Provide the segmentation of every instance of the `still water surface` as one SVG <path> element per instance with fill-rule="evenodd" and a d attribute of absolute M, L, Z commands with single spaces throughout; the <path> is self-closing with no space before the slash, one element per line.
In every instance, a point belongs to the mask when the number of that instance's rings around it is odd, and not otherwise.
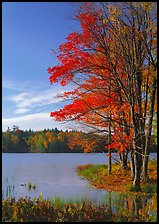
<path fill-rule="evenodd" d="M 94 164 L 102 164 L 107 163 L 107 155 L 100 153 L 82 154 L 84 153 L 57 153 L 51 154 L 47 153 L 43 154 L 27 153 L 2 153 L 2 186 L 4 197 L 8 185 L 13 186 L 11 193 L 11 196 L 15 196 L 17 198 L 21 197 L 30 196 L 31 198 L 38 197 L 41 191 L 43 194 L 43 198 L 54 197 L 54 196 L 61 197 L 65 199 L 69 199 L 84 198 L 96 202 L 100 202 L 107 193 L 105 190 L 101 190 L 90 186 L 87 180 L 85 180 L 78 176 L 76 172 L 76 167 L 79 165 L 91 163 Z M 28 182 L 31 182 L 32 184 L 36 184 L 36 188 L 29 190 L 28 187 Z M 151 153 L 150 159 L 156 158 L 156 153 Z M 26 184 L 26 186 L 21 186 L 21 184 Z"/>

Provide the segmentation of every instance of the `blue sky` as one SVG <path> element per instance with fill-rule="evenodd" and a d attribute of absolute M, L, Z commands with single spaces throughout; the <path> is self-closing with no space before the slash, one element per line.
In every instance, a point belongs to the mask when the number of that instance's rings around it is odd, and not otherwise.
<path fill-rule="evenodd" d="M 72 89 L 71 86 L 66 87 L 62 87 L 58 84 L 50 85 L 49 80 L 49 75 L 47 72 L 47 68 L 56 65 L 58 62 L 54 55 L 51 53 L 51 49 L 56 50 L 60 44 L 65 42 L 65 39 L 68 34 L 79 29 L 79 24 L 73 18 L 79 3 L 61 2 L 3 2 L 2 5 L 2 128 L 4 132 L 8 126 L 12 128 L 13 125 L 18 125 L 21 129 L 26 130 L 30 128 L 33 130 L 41 130 L 45 128 L 57 128 L 65 130 L 67 128 L 69 129 L 72 125 L 69 123 L 64 125 L 56 122 L 50 116 L 50 112 L 60 108 L 65 104 L 56 98 L 56 94 Z"/>

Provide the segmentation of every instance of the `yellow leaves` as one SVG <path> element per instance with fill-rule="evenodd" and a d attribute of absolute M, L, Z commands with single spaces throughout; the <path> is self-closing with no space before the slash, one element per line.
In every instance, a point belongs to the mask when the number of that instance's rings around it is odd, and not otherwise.
<path fill-rule="evenodd" d="M 153 77 L 157 77 L 157 71 L 155 71 L 153 66 L 151 64 L 148 69 L 150 76 L 150 77 L 155 78 Z"/>
<path fill-rule="evenodd" d="M 150 200 L 146 205 L 145 207 L 139 210 L 139 212 L 138 212 L 141 218 L 146 220 L 147 217 L 150 212 L 155 212 L 156 214 L 157 210 L 157 196 L 155 195 L 153 195 Z"/>
<path fill-rule="evenodd" d="M 117 10 L 117 8 L 111 5 L 108 5 L 108 9 L 109 11 L 112 15 L 115 14 L 116 14 Z"/>
<path fill-rule="evenodd" d="M 115 19 L 114 15 L 110 15 L 109 18 L 109 19 L 111 22 L 115 22 L 116 19 Z"/>
<path fill-rule="evenodd" d="M 144 10 L 148 12 L 153 9 L 154 5 L 154 2 L 140 2 L 140 4 Z M 138 4 L 139 4 L 139 3 L 138 2 Z"/>
<path fill-rule="evenodd" d="M 18 136 L 14 135 L 12 135 L 12 140 L 15 144 L 18 140 Z"/>
<path fill-rule="evenodd" d="M 103 19 L 103 24 L 105 24 L 110 21 L 107 19 Z"/>
<path fill-rule="evenodd" d="M 157 198 L 154 194 L 154 196 L 152 196 L 151 200 L 152 208 L 155 209 L 153 210 L 157 212 Z"/>
<path fill-rule="evenodd" d="M 14 207 L 13 214 L 14 219 L 16 220 L 18 212 L 18 209 L 15 203 Z"/>

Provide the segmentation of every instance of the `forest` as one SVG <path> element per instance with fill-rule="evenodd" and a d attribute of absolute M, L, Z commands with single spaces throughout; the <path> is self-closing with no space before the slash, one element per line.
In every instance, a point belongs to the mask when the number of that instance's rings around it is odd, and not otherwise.
<path fill-rule="evenodd" d="M 30 129 L 28 130 L 21 130 L 16 125 L 13 130 L 9 129 L 4 132 L 2 130 L 2 152 L 5 153 L 73 153 L 84 152 L 84 148 L 86 151 L 86 147 L 91 148 L 91 152 L 107 152 L 105 146 L 107 143 L 107 136 L 103 136 L 92 133 L 87 133 L 80 131 L 81 132 L 75 131 L 71 131 L 65 130 L 67 131 L 58 130 L 57 128 L 51 129 L 46 129 L 39 131 L 34 131 Z"/>
<path fill-rule="evenodd" d="M 39 131 L 34 131 L 30 129 L 28 130 L 20 130 L 18 126 L 13 126 L 13 130 L 9 129 L 4 132 L 2 130 L 2 152 L 5 153 L 69 153 L 94 152 L 98 153 L 103 152 L 107 153 L 109 151 L 105 147 L 108 143 L 108 135 L 96 134 L 92 132 L 87 133 L 80 131 L 74 131 L 76 130 L 71 131 L 65 130 L 67 131 L 58 130 L 57 128 L 51 129 L 46 129 Z M 156 152 L 157 148 L 155 141 L 155 136 L 152 136 L 152 143 L 151 152 Z M 111 152 L 117 152 L 117 149 L 116 149 Z"/>

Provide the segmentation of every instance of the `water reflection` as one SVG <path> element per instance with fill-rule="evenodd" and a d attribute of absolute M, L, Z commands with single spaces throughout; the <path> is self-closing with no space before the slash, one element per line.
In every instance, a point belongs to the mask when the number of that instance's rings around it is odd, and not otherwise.
<path fill-rule="evenodd" d="M 117 213 L 121 215 L 127 215 L 128 219 L 130 219 L 131 221 L 132 218 L 137 221 L 138 220 L 144 220 L 148 221 L 157 220 L 157 196 L 156 194 L 150 195 L 152 194 L 139 194 L 141 193 L 131 194 L 133 193 L 126 194 L 115 192 L 107 192 L 100 202 L 101 205 L 102 203 L 107 205 L 109 210 L 113 214 Z"/>

